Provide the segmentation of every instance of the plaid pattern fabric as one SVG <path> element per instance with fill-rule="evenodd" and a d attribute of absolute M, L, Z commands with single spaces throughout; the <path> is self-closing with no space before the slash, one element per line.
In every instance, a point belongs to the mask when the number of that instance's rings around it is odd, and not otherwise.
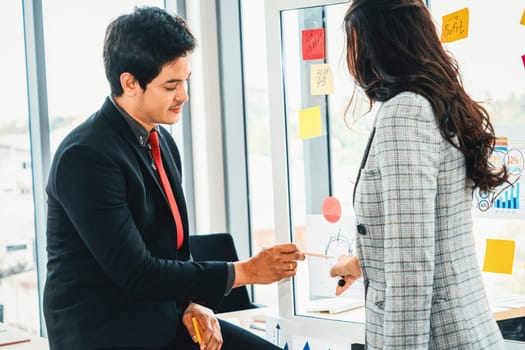
<path fill-rule="evenodd" d="M 355 201 L 356 223 L 364 226 L 366 234 L 358 234 L 357 246 L 366 286 L 366 337 L 368 349 L 473 349 L 503 349 L 503 340 L 489 308 L 476 256 L 472 231 L 471 206 L 471 181 L 466 178 L 466 170 L 464 156 L 442 137 L 429 102 L 423 97 L 414 93 L 404 92 L 383 103 L 376 116 L 374 137 L 356 189 Z"/>

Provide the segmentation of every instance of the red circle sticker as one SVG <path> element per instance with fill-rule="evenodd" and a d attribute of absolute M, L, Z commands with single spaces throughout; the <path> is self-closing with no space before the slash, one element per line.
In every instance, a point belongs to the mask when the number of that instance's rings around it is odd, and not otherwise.
<path fill-rule="evenodd" d="M 342 210 L 340 202 L 334 197 L 327 197 L 324 202 L 322 208 L 322 212 L 325 218 L 328 222 L 334 223 L 338 221 L 340 219 Z"/>

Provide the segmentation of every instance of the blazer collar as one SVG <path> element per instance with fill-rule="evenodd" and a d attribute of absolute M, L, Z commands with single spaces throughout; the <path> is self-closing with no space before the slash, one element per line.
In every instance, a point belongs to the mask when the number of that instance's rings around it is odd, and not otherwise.
<path fill-rule="evenodd" d="M 373 127 L 366 146 L 356 179 L 353 190 L 353 194 L 352 201 L 354 207 L 355 205 L 355 199 L 356 191 L 360 178 L 362 169 L 365 167 L 375 134 L 376 128 L 375 126 L 377 121 L 377 117 L 382 106 L 384 102 L 378 102 L 376 101 L 371 111 L 372 116 L 373 114 L 374 122 Z"/>
<path fill-rule="evenodd" d="M 106 119 L 109 125 L 113 130 L 115 134 L 123 138 L 131 147 L 136 154 L 137 158 L 141 160 L 147 170 L 158 186 L 159 190 L 163 192 L 161 184 L 157 176 L 153 166 L 153 159 L 152 159 L 147 141 L 142 145 L 128 122 L 108 96 L 100 110 L 101 114 L 101 117 Z"/>
<path fill-rule="evenodd" d="M 138 141 L 141 146 L 145 147 L 148 142 L 149 134 L 151 130 L 146 130 L 142 124 L 141 124 L 127 113 L 124 109 L 120 108 L 112 96 L 108 96 L 109 99 L 127 122 Z M 158 130 L 158 126 L 154 127 Z"/>

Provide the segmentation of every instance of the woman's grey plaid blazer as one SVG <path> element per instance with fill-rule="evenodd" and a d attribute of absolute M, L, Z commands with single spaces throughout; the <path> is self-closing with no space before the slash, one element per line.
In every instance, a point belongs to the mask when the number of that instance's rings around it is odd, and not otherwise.
<path fill-rule="evenodd" d="M 444 139 L 440 132 L 430 104 L 424 97 L 410 92 L 404 92 L 383 103 L 376 115 L 375 130 L 356 185 L 354 203 L 358 235 L 357 250 L 366 286 L 366 340 L 368 349 L 473 349 L 503 349 L 502 336 L 491 314 L 475 252 L 472 229 L 471 208 L 472 182 L 467 178 L 464 155 Z"/>

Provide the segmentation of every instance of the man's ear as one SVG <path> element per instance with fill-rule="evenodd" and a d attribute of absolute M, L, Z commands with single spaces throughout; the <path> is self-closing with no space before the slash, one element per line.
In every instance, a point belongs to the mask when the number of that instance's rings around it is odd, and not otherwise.
<path fill-rule="evenodd" d="M 120 82 L 123 89 L 123 93 L 126 95 L 131 97 L 136 95 L 136 94 L 139 88 L 140 90 L 140 85 L 138 81 L 131 73 L 127 72 L 123 72 L 120 76 Z"/>

